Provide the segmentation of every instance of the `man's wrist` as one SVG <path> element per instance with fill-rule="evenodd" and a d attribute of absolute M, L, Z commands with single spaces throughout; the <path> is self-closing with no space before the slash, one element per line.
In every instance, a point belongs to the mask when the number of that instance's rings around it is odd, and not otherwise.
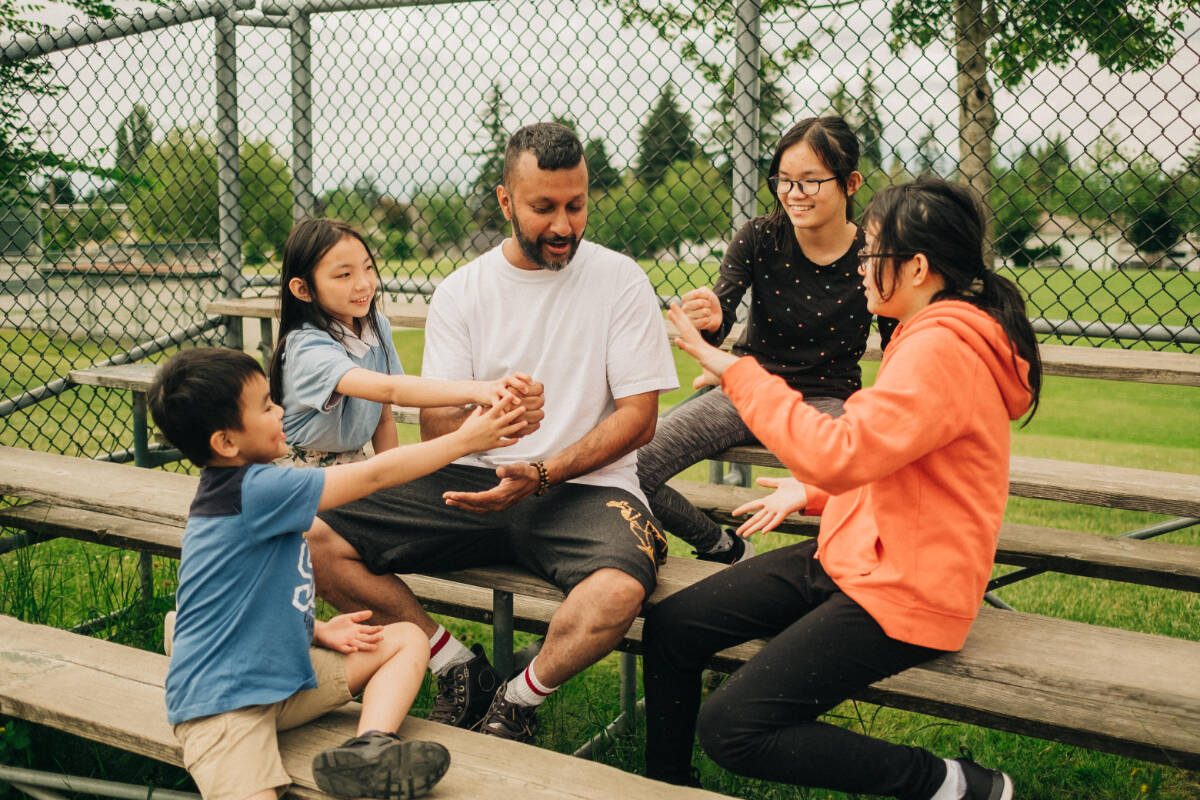
<path fill-rule="evenodd" d="M 545 494 L 550 485 L 549 472 L 543 461 L 536 461 L 531 463 L 537 473 L 537 487 L 533 493 L 539 496 Z"/>

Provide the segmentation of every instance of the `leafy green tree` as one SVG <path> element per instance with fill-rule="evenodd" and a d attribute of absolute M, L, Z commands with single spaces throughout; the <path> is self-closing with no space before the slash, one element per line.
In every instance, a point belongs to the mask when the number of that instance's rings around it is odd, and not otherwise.
<path fill-rule="evenodd" d="M 494 81 L 479 113 L 479 118 L 485 138 L 484 146 L 470 155 L 483 160 L 478 174 L 472 184 L 472 202 L 475 208 L 475 221 L 480 228 L 487 230 L 504 230 L 507 223 L 496 197 L 496 187 L 502 183 L 504 158 L 509 135 L 505 121 L 509 108 L 503 96 L 503 87 L 498 81 Z"/>
<path fill-rule="evenodd" d="M 1172 56 L 1185 22 L 1195 10 L 1193 0 L 1132 0 L 1049 0 L 1033 4 L 1017 0 L 968 0 L 896 0 L 892 7 L 893 50 L 897 51 L 910 42 L 922 47 L 940 39 L 953 47 L 959 70 L 955 84 L 959 100 L 958 174 L 984 197 L 990 196 L 994 135 L 997 121 L 992 80 L 1012 90 L 1043 65 L 1067 66 L 1073 54 L 1082 49 L 1096 57 L 1103 68 L 1116 72 L 1156 68 Z"/>
<path fill-rule="evenodd" d="M 204 130 L 194 127 L 170 129 L 161 142 L 150 142 L 135 164 L 135 171 L 147 179 L 130 197 L 129 209 L 135 225 L 145 236 L 162 241 L 212 241 L 217 238 L 218 214 L 216 144 Z M 240 147 L 242 233 L 248 261 L 261 260 L 279 252 L 291 224 L 291 201 L 290 170 L 269 141 L 246 140 Z"/>
<path fill-rule="evenodd" d="M 109 178 L 121 178 L 121 172 L 75 162 L 37 147 L 38 132 L 29 124 L 25 101 L 57 96 L 65 88 L 53 79 L 52 69 L 44 57 L 0 64 L 0 205 L 30 204 L 36 193 L 30 185 L 30 177 L 45 168 L 69 171 L 85 171 Z M 41 8 L 40 4 L 18 0 L 0 1 L 0 41 L 8 42 L 15 34 L 35 34 L 40 32 L 40 26 L 30 22 L 25 16 Z M 100 19 L 111 19 L 116 12 L 112 3 L 107 0 L 63 0 L 64 4 L 74 8 L 86 15 Z"/>
<path fill-rule="evenodd" d="M 866 174 L 873 168 L 883 169 L 883 127 L 878 108 L 878 92 L 874 82 L 875 78 L 872 67 L 868 67 L 863 75 L 861 93 L 856 97 L 851 95 L 849 88 L 845 82 L 838 81 L 833 92 L 829 96 L 831 113 L 844 118 L 855 133 L 860 143 L 861 158 L 864 163 L 860 171 Z"/>
<path fill-rule="evenodd" d="M 673 85 L 669 82 L 661 89 L 656 103 L 641 130 L 637 174 L 638 179 L 648 187 L 653 187 L 659 183 L 672 163 L 676 161 L 691 161 L 698 153 L 698 146 L 695 139 L 690 115 L 680 109 Z"/>
<path fill-rule="evenodd" d="M 245 140 L 240 146 L 241 222 L 244 257 L 247 264 L 261 263 L 272 257 L 281 257 L 284 242 L 291 227 L 293 199 L 291 189 L 291 175 L 289 167 L 269 140 Z"/>
<path fill-rule="evenodd" d="M 1186 21 L 1194 15 L 1195 0 L 1048 0 L 1031 4 L 1022 0 L 974 0 L 892 0 L 890 46 L 897 53 L 908 44 L 925 46 L 941 39 L 953 48 L 958 68 L 955 86 L 959 101 L 957 171 L 961 179 L 973 186 L 985 198 L 990 196 L 996 118 L 992 80 L 1011 90 L 1044 65 L 1065 66 L 1080 49 L 1095 56 L 1103 68 L 1116 72 L 1151 69 L 1163 65 L 1178 47 Z M 649 0 L 600 0 L 620 12 L 623 25 L 648 25 L 664 41 L 678 45 L 682 57 L 715 86 L 724 86 L 732 68 L 715 56 L 706 58 L 704 53 L 722 53 L 735 46 L 737 0 L 708 0 L 702 3 L 666 4 Z M 809 0 L 774 0 L 762 3 L 762 29 L 797 30 L 802 16 L 827 5 Z M 801 36 L 791 36 L 775 62 L 782 69 L 811 57 L 815 51 L 810 41 Z"/>
<path fill-rule="evenodd" d="M 137 103 L 130 113 L 122 121 L 117 130 L 116 137 L 116 163 L 118 168 L 126 172 L 132 172 L 134 166 L 153 140 L 153 126 L 147 107 Z"/>
<path fill-rule="evenodd" d="M 473 217 L 466 198 L 451 186 L 421 191 L 413 199 L 413 208 L 418 210 L 414 230 L 418 245 L 427 257 L 463 240 L 473 230 Z"/>
<path fill-rule="evenodd" d="M 612 165 L 604 139 L 596 137 L 588 140 L 585 146 L 585 159 L 587 164 L 589 176 L 589 184 L 592 189 L 604 191 L 620 185 L 622 178 L 621 173 Z"/>
<path fill-rule="evenodd" d="M 783 77 L 779 65 L 764 52 L 760 56 L 759 79 L 759 149 L 758 162 L 760 175 L 764 177 L 772 159 L 774 149 L 781 135 L 794 122 L 790 117 L 792 109 L 791 92 L 782 85 Z M 733 131 L 735 116 L 735 81 L 731 73 L 722 77 L 721 95 L 713 107 L 713 125 L 707 146 L 710 151 L 721 155 L 715 162 L 726 172 L 731 174 Z"/>

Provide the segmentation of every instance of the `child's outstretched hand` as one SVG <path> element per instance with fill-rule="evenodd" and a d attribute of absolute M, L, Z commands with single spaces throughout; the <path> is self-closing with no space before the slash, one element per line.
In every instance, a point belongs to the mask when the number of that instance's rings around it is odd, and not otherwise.
<path fill-rule="evenodd" d="M 370 610 L 361 610 L 336 616 L 326 622 L 315 621 L 314 634 L 314 643 L 326 648 L 347 654 L 363 651 L 371 651 L 376 649 L 383 638 L 383 626 L 362 624 L 373 614 Z"/>
<path fill-rule="evenodd" d="M 511 445 L 516 442 L 515 435 L 525 427 L 525 406 L 509 392 L 500 401 L 489 407 L 477 406 L 456 432 L 462 439 L 469 452 L 477 452 Z"/>
<path fill-rule="evenodd" d="M 706 342 L 686 314 L 677 303 L 672 302 L 668 310 L 668 318 L 680 334 L 675 338 L 675 344 L 698 361 L 705 371 L 693 381 L 693 389 L 709 385 L 720 386 L 720 376 L 739 358 L 714 347 Z"/>
<path fill-rule="evenodd" d="M 757 512 L 737 529 L 736 533 L 740 536 L 746 537 L 758 531 L 766 532 L 774 529 L 791 513 L 805 509 L 807 502 L 807 492 L 803 484 L 794 478 L 773 478 L 761 477 L 756 481 L 759 485 L 777 489 L 774 493 L 741 505 L 731 512 L 735 517 L 753 511 Z"/>
<path fill-rule="evenodd" d="M 510 375 L 491 381 L 477 381 L 481 393 L 474 400 L 478 405 L 489 406 L 501 405 L 505 399 L 510 396 L 518 400 L 526 395 L 533 381 L 531 377 L 523 373 L 515 372 Z"/>

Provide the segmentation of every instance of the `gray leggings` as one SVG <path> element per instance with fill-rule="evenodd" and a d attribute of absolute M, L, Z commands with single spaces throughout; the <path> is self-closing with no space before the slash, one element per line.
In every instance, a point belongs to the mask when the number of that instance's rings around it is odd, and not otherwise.
<path fill-rule="evenodd" d="M 690 544 L 699 552 L 708 552 L 719 540 L 722 532 L 719 526 L 689 503 L 680 493 L 665 485 L 666 481 L 686 468 L 731 447 L 756 441 L 727 396 L 718 388 L 690 399 L 659 419 L 653 440 L 638 450 L 638 479 L 655 515 L 666 529 Z M 835 417 L 841 415 L 844 401 L 839 398 L 805 396 L 805 402 L 823 412 Z"/>

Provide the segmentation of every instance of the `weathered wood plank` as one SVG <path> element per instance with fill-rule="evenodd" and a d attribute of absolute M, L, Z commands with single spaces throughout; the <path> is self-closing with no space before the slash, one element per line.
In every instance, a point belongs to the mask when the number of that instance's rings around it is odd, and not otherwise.
<path fill-rule="evenodd" d="M 278 295 L 246 298 L 225 298 L 212 301 L 205 306 L 207 314 L 263 319 L 273 319 L 277 318 Z M 388 299 L 381 307 L 393 327 L 406 328 L 424 328 L 428 312 L 428 304 L 422 297 L 414 300 L 398 300 Z"/>
<path fill-rule="evenodd" d="M 1010 462 L 1010 494 L 1022 497 L 1055 500 L 1080 504 L 1158 513 L 1176 516 L 1200 517 L 1200 475 L 1185 474 L 1019 456 L 1012 456 Z M 746 445 L 728 449 L 716 456 L 716 460 L 779 468 L 784 466 L 773 453 L 758 445 Z"/>
<path fill-rule="evenodd" d="M 61 536 L 109 546 L 175 558 L 179 558 L 182 528 L 174 525 L 146 521 L 81 509 L 35 502 L 23 505 L 0 508 L 0 526 L 12 527 L 47 537 Z"/>
<path fill-rule="evenodd" d="M 7 617 L 0 617 L 0 711 L 173 764 L 180 764 L 180 750 L 166 722 L 163 689 L 167 657 L 42 626 L 27 625 Z M 504 794 L 541 800 L 556 798 L 610 798 L 699 800 L 721 796 L 710 792 L 667 786 L 611 767 L 410 717 L 400 728 L 403 738 L 438 740 L 451 751 L 451 768 L 436 790 L 439 798 L 479 798 L 501 789 Z M 305 796 L 322 797 L 311 779 L 311 761 L 315 754 L 352 736 L 359 706 L 350 703 L 344 709 L 279 737 L 285 767 Z"/>
<path fill-rule="evenodd" d="M 186 521 L 187 512 L 197 487 L 197 478 L 193 476 L 9 447 L 0 447 L 0 495 L 9 495 L 149 521 L 159 521 L 181 525 Z"/>
<path fill-rule="evenodd" d="M 111 366 L 83 368 L 72 370 L 68 373 L 70 380 L 78 384 L 121 389 L 144 392 L 148 389 L 158 370 L 158 364 L 148 363 L 135 363 Z"/>
<path fill-rule="evenodd" d="M 1190 591 L 1200 591 L 1200 548 L 1158 541 L 1146 541 L 1042 527 L 1006 523 L 1001 526 L 996 562 L 1000 563 L 1091 577 Z M 702 511 L 723 525 L 737 525 L 746 518 L 732 516 L 732 510 L 750 500 L 767 495 L 769 490 L 676 480 L 667 483 Z M 810 536 L 817 535 L 819 518 L 793 514 L 777 527 L 778 532 Z"/>

